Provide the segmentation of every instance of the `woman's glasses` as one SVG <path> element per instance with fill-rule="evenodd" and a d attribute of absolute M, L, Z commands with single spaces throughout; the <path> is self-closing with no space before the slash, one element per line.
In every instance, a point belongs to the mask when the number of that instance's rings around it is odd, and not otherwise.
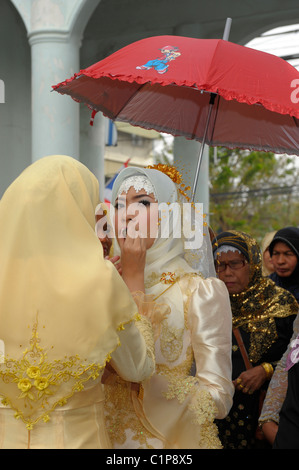
<path fill-rule="evenodd" d="M 231 260 L 233 261 L 225 262 L 221 262 L 215 261 L 215 268 L 216 272 L 223 272 L 225 271 L 227 266 L 229 266 L 230 269 L 235 270 L 241 269 L 243 267 L 248 263 L 246 260 Z"/>

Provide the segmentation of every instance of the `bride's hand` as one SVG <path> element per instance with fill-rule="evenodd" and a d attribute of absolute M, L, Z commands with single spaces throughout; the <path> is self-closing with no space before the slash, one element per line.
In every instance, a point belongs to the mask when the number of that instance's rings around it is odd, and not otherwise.
<path fill-rule="evenodd" d="M 128 230 L 125 238 L 119 238 L 118 242 L 121 250 L 121 254 L 122 276 L 131 291 L 139 290 L 144 291 L 144 274 L 146 255 L 146 239 L 139 234 L 136 233 L 136 236 L 132 237 L 130 235 L 129 230 Z"/>

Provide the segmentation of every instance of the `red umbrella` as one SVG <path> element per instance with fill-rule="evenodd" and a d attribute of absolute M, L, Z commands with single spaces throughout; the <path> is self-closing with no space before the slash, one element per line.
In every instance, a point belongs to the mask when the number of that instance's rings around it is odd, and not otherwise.
<path fill-rule="evenodd" d="M 145 128 L 197 140 L 212 146 L 221 146 L 299 155 L 299 130 L 298 126 L 299 108 L 295 87 L 299 88 L 299 71 L 279 57 L 220 39 L 198 39 L 176 36 L 157 36 L 138 41 L 123 48 L 106 58 L 76 74 L 72 78 L 52 87 L 61 94 L 67 94 L 77 101 L 86 103 L 94 112 L 101 111 L 109 118 Z"/>

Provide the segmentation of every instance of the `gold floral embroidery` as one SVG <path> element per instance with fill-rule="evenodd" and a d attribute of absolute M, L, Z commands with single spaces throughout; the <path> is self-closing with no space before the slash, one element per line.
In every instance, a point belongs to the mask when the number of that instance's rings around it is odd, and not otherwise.
<path fill-rule="evenodd" d="M 180 328 L 170 327 L 167 322 L 163 322 L 162 327 L 162 331 L 160 337 L 160 342 L 161 352 L 168 362 L 174 362 L 179 359 L 183 349 L 183 342 L 184 328 Z"/>
<path fill-rule="evenodd" d="M 192 294 L 197 285 L 198 276 L 193 273 L 188 273 L 175 280 L 180 282 L 180 287 L 184 293 L 184 328 L 169 328 L 168 318 L 161 318 L 161 333 L 159 337 L 160 341 L 156 343 L 157 348 L 161 347 L 161 351 L 167 355 L 168 361 L 156 362 L 156 375 L 165 377 L 167 384 L 167 389 L 161 393 L 161 399 L 176 399 L 181 405 L 186 401 L 186 408 L 183 404 L 184 412 L 189 414 L 191 422 L 196 424 L 198 439 L 198 448 L 209 449 L 217 449 L 222 447 L 218 437 L 218 431 L 214 419 L 217 409 L 210 393 L 206 390 L 199 388 L 198 379 L 189 375 L 192 363 L 194 358 L 192 345 L 188 344 L 185 351 L 183 345 L 184 331 L 188 329 L 188 313 Z M 115 448 L 128 446 L 130 442 L 135 442 L 134 448 L 150 448 L 156 445 L 160 438 L 153 435 L 139 419 L 133 404 L 131 386 L 115 375 L 109 383 L 105 384 L 105 391 L 106 395 L 105 408 L 106 425 L 112 442 Z M 143 387 L 137 398 L 142 402 L 143 398 Z M 163 299 L 162 295 L 174 285 L 172 284 L 158 296 Z M 176 356 L 179 360 L 174 367 L 173 363 Z M 153 276 L 152 280 L 160 281 Z M 166 443 L 162 443 L 165 449 Z"/>
<path fill-rule="evenodd" d="M 218 431 L 217 426 L 214 421 L 217 411 L 216 406 L 208 390 L 198 388 L 198 381 L 196 377 L 188 377 L 179 379 L 174 377 L 169 380 L 168 391 L 163 395 L 169 400 L 176 398 L 181 405 L 188 398 L 188 410 L 193 414 L 192 422 L 200 427 L 200 435 L 199 448 L 208 449 L 220 449 L 222 446 L 218 436 Z"/>
<path fill-rule="evenodd" d="M 151 442 L 156 438 L 143 425 L 137 416 L 132 402 L 131 393 L 131 384 L 126 382 L 115 374 L 110 377 L 109 383 L 105 385 L 105 415 L 106 427 L 111 441 L 114 447 L 118 448 L 119 445 L 123 445 L 128 439 L 134 441 L 137 449 L 149 449 L 154 448 Z"/>
<path fill-rule="evenodd" d="M 135 323 L 138 330 L 139 330 L 143 337 L 145 341 L 147 348 L 147 356 L 149 356 L 155 363 L 155 348 L 153 331 L 152 329 L 150 320 L 145 317 L 141 316 L 139 321 Z M 153 371 L 154 373 L 154 368 Z"/>
<path fill-rule="evenodd" d="M 45 422 L 50 420 L 49 414 L 58 406 L 63 406 L 74 393 L 84 389 L 84 383 L 91 379 L 96 379 L 99 375 L 99 371 L 104 367 L 97 364 L 87 364 L 77 356 L 67 357 L 62 360 L 56 360 L 52 362 L 47 362 L 47 353 L 40 345 L 40 340 L 38 332 L 38 322 L 37 319 L 32 331 L 29 349 L 24 350 L 21 360 L 13 359 L 6 357 L 0 368 L 0 376 L 3 382 L 8 385 L 15 383 L 17 388 L 20 392 L 15 391 L 8 396 L 4 396 L 2 400 L 2 405 L 9 406 L 16 412 L 15 417 L 23 420 L 28 430 L 31 430 L 36 423 L 41 420 Z M 59 397 L 60 387 L 68 381 L 73 381 L 71 390 L 65 397 L 61 391 L 61 396 L 55 400 L 54 396 Z"/>
<path fill-rule="evenodd" d="M 179 362 L 179 364 L 174 367 L 168 366 L 165 364 L 156 364 L 156 369 L 158 374 L 165 376 L 168 380 L 175 377 L 175 380 L 179 380 L 183 377 L 189 377 L 190 372 L 192 364 L 194 357 L 192 347 L 188 346 L 186 353 L 186 359 Z"/>
<path fill-rule="evenodd" d="M 175 398 L 180 402 L 178 403 L 183 403 L 186 398 L 192 390 L 194 386 L 199 382 L 195 377 L 178 378 L 174 376 L 174 377 L 169 378 L 168 391 L 163 394 L 168 400 Z"/>
<path fill-rule="evenodd" d="M 145 285 L 146 289 L 150 288 L 155 285 L 160 281 L 161 275 L 155 272 L 152 272 L 147 278 L 146 282 L 145 280 Z"/>

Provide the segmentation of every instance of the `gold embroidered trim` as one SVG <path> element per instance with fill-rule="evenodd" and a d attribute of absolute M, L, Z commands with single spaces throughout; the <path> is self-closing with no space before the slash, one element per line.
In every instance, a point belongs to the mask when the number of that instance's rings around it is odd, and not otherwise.
<path fill-rule="evenodd" d="M 88 364 L 77 355 L 66 357 L 62 360 L 47 361 L 47 354 L 44 348 L 40 347 L 40 340 L 38 332 L 38 314 L 32 329 L 32 336 L 30 340 L 30 347 L 25 349 L 20 360 L 13 359 L 5 356 L 3 363 L 0 367 L 0 377 L 4 383 L 10 386 L 15 383 L 19 393 L 14 390 L 13 397 L 6 396 L 2 393 L 2 404 L 9 407 L 15 411 L 15 418 L 20 419 L 24 422 L 28 430 L 32 430 L 35 424 L 42 420 L 47 423 L 50 419 L 50 415 L 56 407 L 65 405 L 70 398 L 77 392 L 83 391 L 85 383 L 91 379 L 96 380 L 99 376 L 100 372 L 111 358 L 112 351 L 107 354 L 103 365 L 96 363 Z M 64 383 L 72 381 L 71 391 L 64 395 L 63 392 L 57 400 L 53 399 L 49 402 L 50 398 L 58 394 L 60 388 Z M 120 325 L 118 329 L 123 329 L 124 325 Z M 134 319 L 139 319 L 136 315 Z M 118 341 L 117 348 L 120 344 Z M 13 390 L 11 386 L 9 390 Z"/>
<path fill-rule="evenodd" d="M 146 345 L 146 350 L 147 356 L 151 358 L 155 364 L 155 345 L 153 331 L 150 320 L 142 316 L 141 315 L 140 320 L 141 321 L 136 322 L 136 326 L 138 330 L 139 330 L 145 341 Z M 154 367 L 153 370 L 152 375 L 154 372 Z"/>
<path fill-rule="evenodd" d="M 200 433 L 199 448 L 206 449 L 221 449 L 222 446 L 218 436 L 218 431 L 217 426 L 214 421 L 217 413 L 217 408 L 208 390 L 202 389 L 198 389 L 198 381 L 196 377 L 190 377 L 181 379 L 175 378 L 170 378 L 168 387 L 168 391 L 163 394 L 168 400 L 176 398 L 181 405 L 188 397 L 189 399 L 188 409 L 193 414 L 192 423 L 196 425 L 200 426 Z"/>

